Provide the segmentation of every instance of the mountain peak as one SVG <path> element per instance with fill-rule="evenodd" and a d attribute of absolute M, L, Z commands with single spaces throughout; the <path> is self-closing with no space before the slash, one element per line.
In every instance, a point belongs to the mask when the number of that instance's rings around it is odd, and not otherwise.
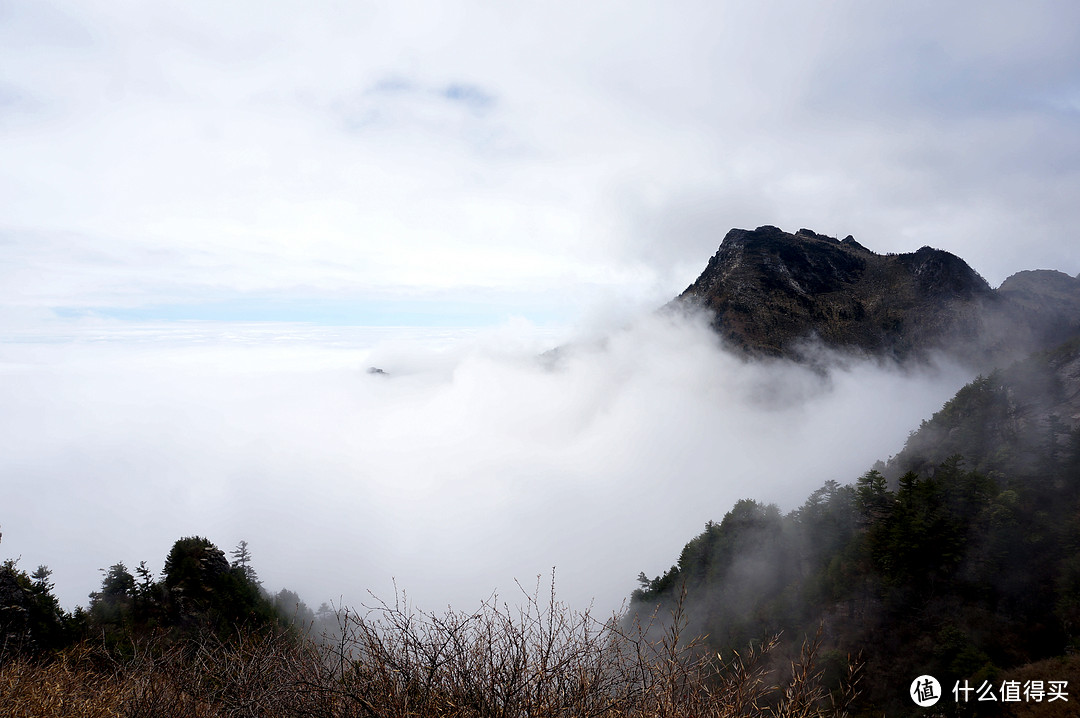
<path fill-rule="evenodd" d="M 1041 344 L 1039 332 L 1061 320 L 1061 297 L 1067 297 L 1080 310 L 1080 280 L 1058 273 L 1011 277 L 997 292 L 959 256 L 928 246 L 903 254 L 877 254 L 848 236 L 841 240 L 804 228 L 792 234 L 766 224 L 753 230 L 731 229 L 699 278 L 676 300 L 714 312 L 714 328 L 732 345 L 754 355 L 797 356 L 807 340 L 815 338 L 832 347 L 903 359 L 942 348 L 978 363 L 999 359 L 1002 353 L 1031 350 L 1030 343 Z M 1017 337 L 1026 341 L 1024 348 L 1011 346 Z M 1072 332 L 1076 319 L 1064 322 Z"/>

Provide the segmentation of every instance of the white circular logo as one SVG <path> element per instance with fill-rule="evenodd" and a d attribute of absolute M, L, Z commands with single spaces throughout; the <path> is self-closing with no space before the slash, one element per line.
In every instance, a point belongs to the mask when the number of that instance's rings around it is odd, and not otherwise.
<path fill-rule="evenodd" d="M 933 676 L 927 675 L 921 675 L 912 682 L 909 694 L 915 703 L 921 707 L 927 707 L 932 706 L 938 702 L 941 697 L 941 687 L 939 682 Z"/>

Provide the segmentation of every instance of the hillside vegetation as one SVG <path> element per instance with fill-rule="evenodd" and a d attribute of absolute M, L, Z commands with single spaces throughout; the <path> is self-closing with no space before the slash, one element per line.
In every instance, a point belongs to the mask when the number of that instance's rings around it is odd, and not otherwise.
<path fill-rule="evenodd" d="M 56 605 L 45 568 L 28 577 L 9 560 L 0 569 L 5 594 L 0 653 L 0 715 L 18 717 L 168 716 L 175 718 L 278 716 L 350 717 L 355 716 L 438 717 L 537 716 L 779 716 L 842 715 L 856 693 L 857 665 L 839 690 L 826 691 L 816 670 L 821 640 L 809 640 L 779 672 L 772 666 L 777 641 L 768 641 L 747 652 L 718 655 L 684 633 L 678 607 L 662 631 L 574 611 L 537 589 L 510 604 L 493 597 L 471 612 L 424 613 L 411 607 L 403 595 L 361 610 L 309 611 L 287 590 L 272 599 L 260 591 L 245 544 L 238 547 L 232 565 L 207 539 L 192 537 L 179 540 L 167 558 L 162 580 L 154 581 L 142 565 L 136 579 L 120 563 L 110 568 L 88 609 L 67 614 Z"/>

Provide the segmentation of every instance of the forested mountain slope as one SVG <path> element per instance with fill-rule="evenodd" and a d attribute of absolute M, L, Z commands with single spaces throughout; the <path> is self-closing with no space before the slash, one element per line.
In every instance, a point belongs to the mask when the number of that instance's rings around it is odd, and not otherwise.
<path fill-rule="evenodd" d="M 776 507 L 745 499 L 687 543 L 674 566 L 656 578 L 639 577 L 642 587 L 634 593 L 631 616 L 666 615 L 681 599 L 692 631 L 707 634 L 714 649 L 728 650 L 781 631 L 795 641 L 823 625 L 827 644 L 839 656 L 861 652 L 867 662 L 864 703 L 901 715 L 915 707 L 905 696 L 912 678 L 929 672 L 947 685 L 966 678 L 976 684 L 1008 669 L 1080 649 L 1080 338 L 974 380 L 912 434 L 901 453 L 848 484 L 840 476 L 813 493 L 801 507 L 784 516 Z"/>

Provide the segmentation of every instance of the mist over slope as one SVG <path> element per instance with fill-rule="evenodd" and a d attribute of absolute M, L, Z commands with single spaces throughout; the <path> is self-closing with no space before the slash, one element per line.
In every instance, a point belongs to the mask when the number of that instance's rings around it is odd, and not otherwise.
<path fill-rule="evenodd" d="M 825 647 L 838 655 L 861 654 L 867 663 L 862 706 L 894 715 L 911 715 L 912 705 L 905 692 L 915 675 L 932 674 L 946 687 L 960 681 L 999 686 L 1003 675 L 1031 675 L 1027 664 L 1075 653 L 1080 641 L 1080 566 L 1076 552 L 1080 535 L 1080 336 L 975 378 L 911 433 L 902 451 L 851 481 L 826 481 L 793 511 L 757 497 L 736 502 L 684 545 L 670 568 L 652 578 L 642 572 L 629 617 L 669 616 L 675 605 L 682 606 L 690 635 L 707 635 L 710 648 L 722 652 L 780 632 L 795 642 L 821 628 Z M 1076 661 L 1040 663 L 1044 680 L 1075 679 Z M 1034 280 L 1062 284 L 1051 272 Z M 1067 305 L 1044 307 L 1053 312 L 1067 310 Z"/>
<path fill-rule="evenodd" d="M 1078 446 L 1080 425 L 1080 337 L 1075 337 L 1051 350 L 1038 353 L 980 377 L 968 384 L 908 438 L 903 450 L 890 459 L 884 473 L 893 480 L 907 472 L 929 473 L 938 464 L 955 455 L 967 456 L 970 467 L 991 476 L 1028 475 L 1038 472 Z"/>

